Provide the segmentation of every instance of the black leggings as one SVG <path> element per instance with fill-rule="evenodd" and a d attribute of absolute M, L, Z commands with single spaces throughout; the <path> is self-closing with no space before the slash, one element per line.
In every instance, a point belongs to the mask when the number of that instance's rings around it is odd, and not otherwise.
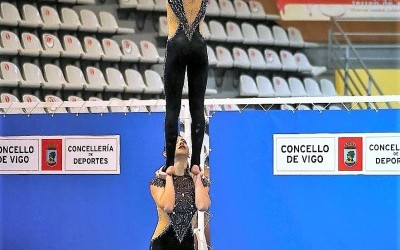
<path fill-rule="evenodd" d="M 187 71 L 189 94 L 189 107 L 192 120 L 191 127 L 192 151 L 191 166 L 196 165 L 200 166 L 200 156 L 203 140 L 205 128 L 204 107 L 204 99 L 207 81 L 208 71 L 208 59 L 206 43 L 198 30 L 194 34 L 190 42 L 180 27 L 176 34 L 167 42 L 165 62 L 164 79 L 166 103 L 165 132 L 166 154 L 166 168 L 174 164 L 175 151 L 178 132 L 178 121 L 181 105 L 182 91 L 184 83 L 185 73 L 187 67 Z"/>

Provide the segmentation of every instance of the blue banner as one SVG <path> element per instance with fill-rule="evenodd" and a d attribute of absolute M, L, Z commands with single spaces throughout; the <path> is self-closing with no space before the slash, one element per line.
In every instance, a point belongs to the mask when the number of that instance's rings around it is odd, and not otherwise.
<path fill-rule="evenodd" d="M 331 250 L 378 249 L 400 249 L 399 184 L 400 179 L 396 176 L 273 176 L 273 134 L 320 133 L 380 133 L 400 131 L 400 110 L 382 110 L 378 112 L 369 109 L 359 111 L 325 111 L 321 113 L 317 111 L 263 111 L 223 112 L 215 114 L 210 120 L 210 146 L 212 150 L 210 161 L 212 182 L 211 195 L 212 202 L 211 239 L 214 250 L 238 249 L 253 250 L 275 249 L 284 250 L 300 249 Z"/>

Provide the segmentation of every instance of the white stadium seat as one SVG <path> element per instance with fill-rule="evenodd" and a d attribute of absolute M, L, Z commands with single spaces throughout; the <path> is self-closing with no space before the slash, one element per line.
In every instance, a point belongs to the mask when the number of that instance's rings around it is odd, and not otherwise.
<path fill-rule="evenodd" d="M 31 33 L 25 32 L 21 34 L 23 48 L 20 52 L 21 55 L 31 56 L 32 57 L 36 57 L 43 52 L 43 48 L 38 37 L 35 34 Z"/>
<path fill-rule="evenodd" d="M 322 92 L 321 91 L 318 83 L 315 79 L 311 78 L 305 78 L 304 81 L 305 89 L 307 93 L 308 96 L 319 97 L 323 96 Z"/>
<path fill-rule="evenodd" d="M 11 94 L 7 93 L 2 93 L 0 96 L 1 103 L 10 104 L 9 108 L 4 108 L 5 112 L 3 113 L 12 114 L 24 114 L 24 110 L 21 108 L 13 108 L 12 105 L 14 103 L 20 103 L 19 99 L 15 96 Z"/>
<path fill-rule="evenodd" d="M 61 90 L 67 83 L 63 74 L 61 70 L 57 65 L 51 64 L 46 64 L 44 67 L 44 74 L 46 78 L 46 80 L 43 84 L 42 88 L 46 89 L 57 90 Z"/>
<path fill-rule="evenodd" d="M 304 47 L 305 44 L 301 33 L 297 28 L 293 27 L 288 27 L 288 35 L 290 46 L 295 47 Z"/>
<path fill-rule="evenodd" d="M 46 95 L 45 97 L 45 101 L 48 107 L 46 108 L 48 113 L 54 114 L 55 113 L 68 113 L 67 109 L 63 107 L 61 107 L 63 103 L 63 102 L 58 96 L 52 95 Z"/>
<path fill-rule="evenodd" d="M 102 45 L 104 53 L 103 60 L 112 61 L 120 61 L 122 58 L 122 53 L 118 44 L 115 40 L 109 38 L 106 38 L 102 39 Z"/>
<path fill-rule="evenodd" d="M 267 65 L 266 63 L 263 55 L 262 52 L 255 48 L 249 48 L 248 51 L 248 53 L 250 61 L 250 66 L 252 69 L 259 70 L 267 69 Z"/>
<path fill-rule="evenodd" d="M 168 24 L 167 17 L 165 16 L 160 16 L 159 18 L 158 35 L 161 37 L 167 37 L 168 35 Z"/>
<path fill-rule="evenodd" d="M 142 76 L 137 70 L 131 69 L 127 69 L 125 72 L 126 84 L 127 82 L 128 87 L 130 90 L 129 92 L 135 93 L 139 93 L 140 94 L 144 92 L 146 88 L 147 88 L 145 84 Z"/>
<path fill-rule="evenodd" d="M 223 26 L 220 22 L 215 20 L 211 20 L 209 23 L 210 33 L 210 40 L 217 41 L 226 41 L 227 39 L 227 35 Z"/>
<path fill-rule="evenodd" d="M 292 94 L 289 88 L 287 81 L 281 77 L 277 76 L 273 77 L 273 84 L 275 92 L 276 97 L 291 97 L 292 95 Z"/>
<path fill-rule="evenodd" d="M 104 52 L 100 43 L 96 38 L 87 36 L 87 37 L 84 38 L 84 50 L 85 54 L 82 55 L 83 60 L 84 59 L 93 60 L 99 60 L 103 58 L 104 56 Z"/>
<path fill-rule="evenodd" d="M 23 18 L 20 23 L 20 26 L 25 27 L 30 27 L 35 28 L 42 27 L 43 25 L 43 21 L 41 17 L 38 9 L 34 6 L 30 4 L 24 4 L 22 10 L 23 8 L 22 14 Z"/>
<path fill-rule="evenodd" d="M 117 92 L 121 93 L 124 92 L 127 86 L 122 74 L 118 69 L 112 68 L 107 68 L 106 71 L 106 77 L 108 85 L 106 86 L 105 90 L 108 92 Z"/>
<path fill-rule="evenodd" d="M 327 68 L 324 66 L 315 66 L 311 65 L 308 59 L 304 53 L 298 52 L 293 56 L 295 57 L 295 61 L 298 66 L 298 70 L 302 72 L 311 73 L 313 76 L 317 76 L 325 72 L 326 72 Z"/>
<path fill-rule="evenodd" d="M 236 12 L 234 7 L 231 1 L 229 0 L 219 0 L 219 4 L 221 16 L 230 17 L 234 17 L 236 16 Z"/>
<path fill-rule="evenodd" d="M 119 0 L 119 8 L 124 9 L 132 9 L 137 7 L 138 5 L 138 4 L 137 0 Z"/>
<path fill-rule="evenodd" d="M 321 79 L 320 82 L 321 91 L 324 97 L 325 96 L 335 96 L 339 95 L 337 93 L 334 85 L 333 82 L 327 79 Z"/>
<path fill-rule="evenodd" d="M 269 49 L 265 49 L 264 52 L 265 60 L 267 65 L 267 69 L 272 70 L 281 70 L 282 68 L 282 64 L 277 53 L 273 50 Z"/>
<path fill-rule="evenodd" d="M 26 107 L 25 110 L 27 114 L 44 114 L 46 113 L 45 109 L 41 107 L 37 107 L 33 106 L 34 107 Z M 23 102 L 28 103 L 36 103 L 36 104 L 41 102 L 41 100 L 37 97 L 33 95 L 29 94 L 24 94 L 22 100 Z"/>
<path fill-rule="evenodd" d="M 41 69 L 36 65 L 32 63 L 24 63 L 23 66 L 23 70 L 24 80 L 20 85 L 21 87 L 26 88 L 34 88 L 38 89 L 39 88 L 43 85 L 45 81 Z"/>
<path fill-rule="evenodd" d="M 109 111 L 107 106 L 92 106 L 94 107 L 89 107 L 91 113 L 108 113 Z M 93 96 L 89 98 L 88 101 L 93 102 L 97 102 L 104 101 L 100 98 L 96 97 Z"/>
<path fill-rule="evenodd" d="M 226 24 L 227 37 L 227 41 L 232 42 L 243 42 L 243 38 L 244 40 L 240 27 L 236 23 L 229 21 Z"/>
<path fill-rule="evenodd" d="M 209 40 L 211 37 L 211 33 L 208 26 L 206 22 L 202 21 L 200 24 L 200 28 L 202 32 L 202 34 L 205 40 Z"/>
<path fill-rule="evenodd" d="M 275 97 L 275 92 L 274 90 L 271 82 L 270 79 L 264 76 L 259 75 L 259 76 L 256 77 L 256 81 L 258 92 L 258 97 Z"/>
<path fill-rule="evenodd" d="M 154 2 L 152 1 L 154 0 L 137 0 L 138 4 L 137 6 L 137 10 L 142 11 L 153 11 L 155 6 Z"/>
<path fill-rule="evenodd" d="M 101 73 L 100 69 L 90 66 L 86 68 L 86 72 L 87 82 L 86 90 L 100 92 L 104 90 L 108 84 L 107 83 L 102 72 Z"/>
<path fill-rule="evenodd" d="M 17 35 L 11 31 L 3 30 L 1 33 L 2 50 L 0 51 L 2 54 L 11 55 L 15 55 L 19 53 L 22 49 L 21 43 Z"/>
<path fill-rule="evenodd" d="M 122 27 L 119 26 L 114 16 L 110 13 L 105 11 L 101 11 L 99 14 L 100 22 L 101 25 L 100 30 L 108 33 L 127 34 L 132 34 L 135 32 L 134 29 L 130 28 Z"/>
<path fill-rule="evenodd" d="M 64 30 L 79 30 L 82 25 L 77 12 L 71 8 L 63 7 L 61 10 L 61 15 L 62 23 L 60 24 L 60 28 Z"/>
<path fill-rule="evenodd" d="M 84 53 L 82 46 L 80 42 L 76 37 L 70 35 L 66 35 L 63 37 L 63 41 L 65 50 L 63 53 L 63 57 L 74 58 L 80 58 Z"/>
<path fill-rule="evenodd" d="M 233 47 L 233 52 L 232 52 L 234 60 L 233 63 L 234 67 L 238 68 L 242 68 L 246 69 L 250 68 L 250 61 L 246 51 L 241 48 L 235 47 L 234 49 Z"/>
<path fill-rule="evenodd" d="M 89 112 L 88 108 L 84 107 L 84 100 L 81 98 L 77 96 L 72 95 L 68 97 L 68 101 L 71 102 L 76 102 L 77 104 L 77 106 L 75 107 L 69 107 L 70 113 L 77 113 L 75 114 L 82 113 L 89 113 Z"/>
<path fill-rule="evenodd" d="M 111 98 L 110 99 L 110 104 L 109 102 L 110 110 L 111 112 L 115 112 L 128 113 L 129 111 L 128 107 L 126 106 L 124 101 L 118 98 L 113 97 Z"/>
<path fill-rule="evenodd" d="M 164 88 L 164 86 L 161 77 L 156 71 L 150 70 L 146 70 L 145 73 L 145 80 L 147 87 L 144 93 L 147 94 L 160 94 L 163 92 Z"/>
<path fill-rule="evenodd" d="M 240 78 L 239 91 L 239 95 L 242 97 L 257 97 L 259 93 L 255 82 L 253 78 L 247 75 L 241 75 Z"/>
<path fill-rule="evenodd" d="M 15 5 L 7 2 L 2 2 L 0 6 L 1 8 L 1 16 L 0 23 L 1 25 L 12 26 L 18 26 L 21 21 L 21 17 L 18 10 Z"/>
<path fill-rule="evenodd" d="M 217 63 L 217 67 L 230 68 L 233 66 L 233 59 L 231 54 L 229 50 L 226 48 L 222 46 L 217 46 L 216 49 Z"/>
<path fill-rule="evenodd" d="M 251 14 L 251 17 L 254 19 L 265 19 L 266 17 L 266 15 L 262 4 L 258 1 L 250 0 L 249 2 L 249 6 Z"/>
<path fill-rule="evenodd" d="M 123 55 L 122 60 L 125 61 L 129 61 L 136 62 L 140 60 L 142 56 L 141 55 L 138 46 L 133 41 L 126 39 L 125 39 L 121 41 L 121 46 Z"/>
<path fill-rule="evenodd" d="M 259 39 L 259 43 L 265 45 L 273 45 L 275 42 L 274 37 L 272 33 L 270 28 L 267 26 L 262 24 L 258 24 L 257 27 L 257 31 Z"/>
<path fill-rule="evenodd" d="M 284 46 L 289 46 L 289 39 L 285 30 L 281 27 L 277 25 L 275 25 L 272 27 L 272 31 L 274 39 L 274 43 L 275 45 Z"/>
<path fill-rule="evenodd" d="M 40 10 L 41 11 L 41 15 L 43 22 L 43 27 L 41 27 L 45 30 L 57 30 L 60 28 L 61 20 L 57 11 L 57 10 L 52 7 L 48 6 L 44 5 L 46 6 L 42 6 Z"/>
<path fill-rule="evenodd" d="M 280 53 L 280 57 L 282 64 L 282 70 L 287 71 L 297 71 L 298 69 L 295 59 L 292 53 L 286 50 L 281 50 Z"/>
<path fill-rule="evenodd" d="M 65 87 L 65 89 L 74 90 L 79 90 L 86 89 L 88 84 L 81 69 L 80 68 L 73 65 L 67 65 L 66 68 L 66 72 L 67 84 Z"/>
<path fill-rule="evenodd" d="M 219 16 L 220 14 L 220 9 L 218 4 L 216 0 L 210 0 L 208 3 L 206 11 L 206 15 L 209 16 Z"/>
<path fill-rule="evenodd" d="M 307 93 L 302 82 L 299 78 L 293 77 L 289 77 L 288 81 L 290 90 L 292 94 L 293 97 L 302 97 L 307 96 Z"/>
<path fill-rule="evenodd" d="M 81 31 L 92 32 L 96 32 L 99 30 L 100 26 L 99 22 L 94 12 L 90 10 L 86 9 L 82 9 L 81 11 L 80 9 L 80 16 L 81 24 L 80 29 Z"/>
<path fill-rule="evenodd" d="M 211 47 L 207 45 L 208 61 L 209 65 L 212 66 L 217 65 L 217 59 L 214 51 Z"/>
<path fill-rule="evenodd" d="M 242 32 L 243 36 L 243 43 L 246 44 L 256 44 L 260 43 L 259 38 L 257 34 L 257 32 L 254 26 L 254 25 L 251 24 L 246 22 L 243 22 L 241 25 Z"/>
<path fill-rule="evenodd" d="M 249 18 L 251 17 L 251 13 L 248 5 L 245 1 L 241 0 L 234 0 L 234 5 L 236 12 L 236 17 L 239 18 Z"/>
<path fill-rule="evenodd" d="M 22 76 L 18 67 L 13 63 L 6 61 L 4 61 L 0 63 L 0 86 L 3 87 L 17 87 L 23 80 Z"/>
<path fill-rule="evenodd" d="M 53 34 L 46 33 L 42 35 L 42 42 L 44 50 L 43 51 L 41 54 L 45 57 L 52 57 L 56 58 L 60 57 L 61 54 L 63 54 L 63 49 L 61 44 L 57 36 L 53 35 Z"/>
<path fill-rule="evenodd" d="M 165 12 L 166 12 L 166 1 L 164 0 L 154 0 L 154 11 Z"/>
<path fill-rule="evenodd" d="M 142 55 L 141 62 L 152 63 L 163 63 L 164 61 L 164 57 L 159 56 L 157 49 L 153 43 L 149 41 L 143 40 L 140 43 L 141 52 Z"/>

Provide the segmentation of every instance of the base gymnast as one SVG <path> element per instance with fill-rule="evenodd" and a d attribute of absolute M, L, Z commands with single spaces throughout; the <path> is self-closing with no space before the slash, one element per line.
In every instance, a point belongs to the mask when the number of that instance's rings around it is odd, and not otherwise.
<path fill-rule="evenodd" d="M 195 250 L 194 235 L 192 224 L 193 219 L 198 211 L 206 211 L 209 207 L 211 203 L 208 191 L 210 182 L 201 173 L 195 174 L 191 173 L 188 167 L 189 149 L 184 139 L 179 136 L 175 148 L 175 152 L 174 165 L 168 168 L 164 176 L 157 176 L 151 181 L 150 186 L 151 194 L 156 204 L 159 219 L 150 243 L 150 250 Z"/>

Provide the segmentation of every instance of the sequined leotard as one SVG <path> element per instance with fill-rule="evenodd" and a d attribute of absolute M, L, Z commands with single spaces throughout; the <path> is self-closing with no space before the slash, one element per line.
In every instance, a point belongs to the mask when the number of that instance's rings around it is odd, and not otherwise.
<path fill-rule="evenodd" d="M 165 132 L 166 154 L 167 154 L 166 167 L 174 165 L 175 148 L 178 131 L 178 118 L 181 106 L 182 90 L 184 84 L 185 70 L 187 69 L 190 111 L 192 120 L 191 128 L 192 150 L 191 166 L 196 165 L 200 165 L 200 156 L 204 133 L 205 124 L 204 113 L 204 99 L 207 81 L 208 71 L 208 60 L 206 43 L 201 33 L 201 23 L 205 15 L 208 0 L 167 0 L 167 15 L 169 31 L 165 60 L 164 79 L 166 103 Z"/>
<path fill-rule="evenodd" d="M 150 244 L 150 250 L 194 250 L 194 240 L 192 224 L 193 219 L 197 212 L 195 205 L 195 193 L 193 180 L 187 171 L 184 176 L 173 176 L 173 180 L 175 191 L 175 206 L 172 213 L 167 214 L 164 210 L 157 206 L 157 210 L 159 218 L 157 225 Z M 166 182 L 166 181 L 156 177 L 149 184 L 159 187 L 164 187 Z M 211 183 L 207 179 L 202 179 L 203 185 L 208 187 Z"/>

